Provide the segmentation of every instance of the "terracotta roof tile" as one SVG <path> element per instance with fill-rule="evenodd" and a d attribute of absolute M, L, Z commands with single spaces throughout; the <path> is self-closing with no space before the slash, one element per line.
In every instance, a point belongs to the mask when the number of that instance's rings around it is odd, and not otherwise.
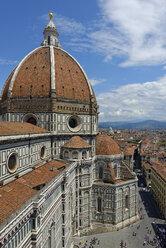
<path fill-rule="evenodd" d="M 146 170 L 147 168 L 147 170 L 151 168 L 153 166 L 151 164 L 145 161 L 142 162 L 143 166 L 143 168 L 144 166 Z"/>
<path fill-rule="evenodd" d="M 105 184 L 106 182 L 103 181 L 102 180 L 95 180 L 94 183 L 102 183 L 102 184 Z M 108 182 L 107 183 L 108 183 Z"/>
<path fill-rule="evenodd" d="M 142 139 L 142 143 L 148 144 L 152 142 L 148 139 L 144 139 L 143 141 Z"/>
<path fill-rule="evenodd" d="M 107 182 L 101 180 L 98 180 L 94 181 L 94 183 L 105 184 L 109 184 L 111 183 Z M 117 178 L 116 183 L 126 182 L 126 180 L 124 179 L 118 179 Z"/>
<path fill-rule="evenodd" d="M 29 173 L 22 177 L 16 180 L 20 183 L 27 185 L 32 188 L 33 188 L 39 185 L 46 184 L 50 181 L 57 175 L 59 174 L 59 170 L 57 169 L 64 168 L 68 165 L 66 164 L 58 161 L 54 161 L 54 160 L 45 165 L 38 168 Z"/>
<path fill-rule="evenodd" d="M 42 128 L 36 126 L 29 123 L 10 122 L 0 122 L 0 135 L 12 135 L 17 134 L 38 133 L 45 133 L 49 131 Z"/>
<path fill-rule="evenodd" d="M 18 179 L 0 188 L 0 224 L 4 222 L 9 216 L 19 210 L 31 197 L 35 195 L 38 191 L 34 189 L 36 186 L 43 185 L 48 183 L 60 173 L 60 168 L 64 168 L 68 166 L 69 165 L 59 161 L 54 160 L 38 168 Z"/>
<path fill-rule="evenodd" d="M 150 156 L 151 154 L 150 155 L 149 151 L 142 151 L 140 154 L 140 156 Z"/>
<path fill-rule="evenodd" d="M 28 97 L 32 94 L 32 97 L 49 97 L 50 95 L 51 82 L 50 79 L 51 78 L 50 55 L 49 48 L 43 47 L 32 53 L 24 62 L 19 70 L 15 80 L 14 83 L 12 91 L 12 96 L 13 98 L 18 97 Z"/>
<path fill-rule="evenodd" d="M 165 158 L 166 156 L 166 152 L 160 151 L 158 153 L 158 158 Z"/>
<path fill-rule="evenodd" d="M 129 174 L 135 177 L 136 175 L 128 166 L 125 162 L 125 161 L 122 160 L 122 164 L 124 165 L 127 170 Z"/>
<path fill-rule="evenodd" d="M 70 140 L 65 143 L 62 147 L 67 148 L 89 148 L 92 146 L 90 145 L 83 139 L 79 136 L 73 136 Z"/>
<path fill-rule="evenodd" d="M 20 67 L 14 81 L 12 92 L 12 98 L 29 98 L 30 96 L 35 97 L 50 97 L 51 91 L 51 73 L 50 50 L 48 47 L 40 47 L 27 56 Z M 57 99 L 58 98 L 73 99 L 90 102 L 90 91 L 86 76 L 78 63 L 66 52 L 60 49 L 54 47 L 55 67 L 56 94 Z M 2 97 L 2 101 L 6 99 L 9 88 L 10 83 L 13 77 L 13 71 L 9 77 L 6 81 Z M 94 100 L 96 101 L 94 93 Z"/>
<path fill-rule="evenodd" d="M 154 163 L 153 161 L 153 165 L 155 165 L 151 168 L 155 171 L 157 171 L 155 172 L 161 176 L 161 179 L 162 177 L 165 181 L 166 179 L 166 165 L 165 164 L 163 165 L 160 163 Z"/>
<path fill-rule="evenodd" d="M 96 137 L 96 155 L 116 155 L 121 153 L 120 149 L 118 145 L 111 137 L 104 134 L 101 134 Z"/>
<path fill-rule="evenodd" d="M 0 201 L 0 224 L 5 221 L 8 217 L 18 209 L 29 199 L 33 196 L 35 195 L 36 191 L 32 189 L 25 185 L 20 185 L 20 184 L 17 180 L 1 188 L 0 189 L 0 196 L 1 194 Z"/>
<path fill-rule="evenodd" d="M 127 180 L 121 179 L 117 179 L 117 183 L 125 182 Z"/>
<path fill-rule="evenodd" d="M 128 147 L 124 148 L 124 152 L 123 150 L 124 154 L 125 155 L 134 155 L 134 154 L 136 147 Z"/>
<path fill-rule="evenodd" d="M 56 76 L 55 74 L 56 80 L 56 96 L 61 98 L 76 99 L 85 101 L 89 101 L 90 99 L 90 92 L 88 84 L 84 74 L 81 69 L 71 56 L 70 56 L 65 52 L 62 50 L 54 48 L 55 64 L 55 70 Z"/>

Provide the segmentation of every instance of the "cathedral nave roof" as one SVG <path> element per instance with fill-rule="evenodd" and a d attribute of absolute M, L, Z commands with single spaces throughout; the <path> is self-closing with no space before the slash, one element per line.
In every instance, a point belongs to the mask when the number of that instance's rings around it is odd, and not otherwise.
<path fill-rule="evenodd" d="M 39 168 L 35 168 L 34 170 L 27 174 L 6 185 L 5 185 L 0 188 L 0 224 L 1 224 L 9 217 L 17 211 L 27 202 L 34 196 L 39 192 L 37 188 L 38 186 L 47 184 L 53 180 L 58 174 L 60 174 L 62 168 L 64 168 L 68 166 L 68 164 L 56 160 L 52 160 L 52 161 L 47 163 Z"/>
<path fill-rule="evenodd" d="M 0 122 L 0 135 L 11 135 L 22 134 L 26 134 L 43 133 L 49 133 L 49 131 L 39 127 L 31 124 L 29 123 L 12 122 L 2 122 L 4 121 Z"/>

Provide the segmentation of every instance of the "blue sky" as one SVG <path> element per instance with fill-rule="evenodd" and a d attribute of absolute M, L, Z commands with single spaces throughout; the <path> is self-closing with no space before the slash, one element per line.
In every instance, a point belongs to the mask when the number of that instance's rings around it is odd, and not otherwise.
<path fill-rule="evenodd" d="M 68 52 L 76 58 L 83 68 L 92 84 L 100 107 L 100 121 L 128 121 L 152 119 L 157 120 L 166 120 L 165 108 L 166 104 L 166 7 L 165 0 L 153 0 L 149 1 L 141 0 L 61 0 L 51 0 L 47 1 L 41 0 L 30 0 L 26 1 L 16 0 L 6 0 L 1 2 L 0 15 L 0 88 L 2 88 L 10 72 L 25 55 L 40 45 L 43 39 L 43 31 L 49 20 L 48 14 L 51 9 L 54 14 L 54 21 L 59 33 L 59 40 L 63 49 Z"/>

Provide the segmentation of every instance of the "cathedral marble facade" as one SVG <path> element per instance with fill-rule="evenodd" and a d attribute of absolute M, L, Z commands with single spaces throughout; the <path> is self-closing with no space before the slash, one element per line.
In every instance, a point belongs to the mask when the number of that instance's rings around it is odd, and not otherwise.
<path fill-rule="evenodd" d="M 73 57 L 62 49 L 58 39 L 58 32 L 52 20 L 52 14 L 50 14 L 50 20 L 44 31 L 44 40 L 39 47 L 27 55 L 19 64 L 9 76 L 2 90 L 0 105 L 0 111 L 2 119 L 0 123 L 0 247 L 13 248 L 29 247 L 48 248 L 73 247 L 73 236 L 117 230 L 133 222 L 138 219 L 137 198 L 137 177 L 124 161 L 124 157 L 115 141 L 109 137 L 98 132 L 98 107 L 92 87 L 83 69 Z"/>

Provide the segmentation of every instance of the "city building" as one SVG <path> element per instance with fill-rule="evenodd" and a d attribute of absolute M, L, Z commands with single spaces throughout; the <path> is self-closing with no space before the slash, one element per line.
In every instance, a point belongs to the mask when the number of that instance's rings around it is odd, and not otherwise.
<path fill-rule="evenodd" d="M 152 193 L 161 212 L 166 219 L 166 165 L 164 164 L 159 163 L 155 163 L 155 165 L 154 163 L 152 168 L 151 166 L 151 185 Z"/>
<path fill-rule="evenodd" d="M 145 182 L 145 184 L 147 187 L 151 186 L 151 167 L 153 166 L 152 162 L 148 161 L 143 161 L 142 164 L 142 171 Z"/>
<path fill-rule="evenodd" d="M 13 248 L 20 247 L 60 247 L 73 247 L 73 236 L 106 231 L 116 230 L 134 222 L 138 219 L 137 198 L 137 178 L 135 174 L 125 161 L 124 156 L 116 142 L 111 137 L 98 133 L 98 107 L 94 92 L 86 75 L 79 63 L 68 53 L 62 49 L 58 39 L 58 32 L 52 20 L 53 16 L 50 12 L 50 20 L 44 31 L 44 40 L 39 47 L 28 54 L 18 65 L 8 77 L 2 91 L 0 105 L 0 111 L 2 119 L 0 123 L 0 247 Z"/>

